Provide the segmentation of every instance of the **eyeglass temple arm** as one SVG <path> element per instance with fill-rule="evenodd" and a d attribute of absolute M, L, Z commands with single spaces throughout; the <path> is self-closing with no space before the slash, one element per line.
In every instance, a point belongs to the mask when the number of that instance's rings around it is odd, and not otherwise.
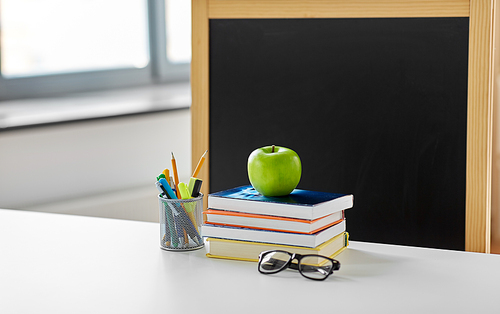
<path fill-rule="evenodd" d="M 341 266 L 340 261 L 339 263 L 336 259 L 333 264 L 332 270 L 335 271 L 340 269 L 340 264 Z"/>

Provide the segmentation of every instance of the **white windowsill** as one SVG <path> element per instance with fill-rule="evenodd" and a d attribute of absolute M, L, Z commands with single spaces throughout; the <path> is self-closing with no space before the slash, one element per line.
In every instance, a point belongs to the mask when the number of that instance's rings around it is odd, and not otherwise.
<path fill-rule="evenodd" d="M 14 100 L 0 102 L 0 131 L 5 130 L 67 122 L 148 113 L 189 108 L 191 104 L 190 83 L 184 83 L 155 85 L 89 93 L 83 93 L 51 98 Z"/>

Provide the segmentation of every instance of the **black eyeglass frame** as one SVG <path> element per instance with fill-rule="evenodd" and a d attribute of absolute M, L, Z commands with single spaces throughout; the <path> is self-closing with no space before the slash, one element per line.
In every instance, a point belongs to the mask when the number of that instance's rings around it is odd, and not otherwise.
<path fill-rule="evenodd" d="M 259 254 L 258 271 L 263 274 L 274 274 L 279 272 L 285 269 L 290 268 L 296 270 L 298 270 L 300 274 L 304 277 L 308 279 L 320 281 L 324 280 L 330 276 L 333 272 L 340 269 L 340 262 L 336 260 L 326 256 L 314 254 L 309 254 L 303 255 L 286 251 L 280 250 L 270 250 L 268 251 L 264 251 Z M 309 256 L 316 257 L 321 257 L 328 260 L 332 262 L 332 267 L 327 275 L 323 278 L 315 278 L 309 277 L 303 274 L 299 266 L 302 259 Z M 266 272 L 261 271 L 262 258 L 266 255 L 270 253 L 275 253 L 273 252 L 278 252 L 288 254 L 290 257 L 287 263 L 276 271 Z M 293 260 L 297 260 L 297 264 L 292 263 Z M 322 267 L 320 266 L 316 266 L 306 265 L 312 267 Z"/>

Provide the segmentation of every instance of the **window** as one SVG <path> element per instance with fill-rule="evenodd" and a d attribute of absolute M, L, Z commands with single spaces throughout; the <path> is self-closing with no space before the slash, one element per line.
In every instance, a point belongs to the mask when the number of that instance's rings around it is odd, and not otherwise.
<path fill-rule="evenodd" d="M 190 0 L 0 0 L 1 39 L 0 44 L 0 100 L 57 95 L 66 93 L 77 92 L 187 80 L 189 75 L 191 29 Z"/>

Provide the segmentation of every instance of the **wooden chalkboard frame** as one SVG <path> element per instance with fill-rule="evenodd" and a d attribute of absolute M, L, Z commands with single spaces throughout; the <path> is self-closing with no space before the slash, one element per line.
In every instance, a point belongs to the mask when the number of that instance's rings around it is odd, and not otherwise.
<path fill-rule="evenodd" d="M 469 29 L 468 102 L 467 134 L 465 249 L 469 251 L 490 253 L 491 220 L 492 144 L 492 121 L 494 81 L 494 69 L 493 38 L 495 27 L 494 11 L 496 2 L 492 0 L 438 0 L 434 1 L 402 0 L 379 1 L 367 0 L 319 0 L 313 1 L 297 0 L 192 0 L 192 60 L 191 75 L 192 97 L 192 168 L 196 166 L 199 158 L 209 146 L 209 19 L 254 18 L 379 18 L 432 17 L 469 17 L 470 24 Z M 210 157 L 208 157 L 200 175 L 204 180 L 203 192 L 207 195 L 209 190 L 209 169 Z"/>

